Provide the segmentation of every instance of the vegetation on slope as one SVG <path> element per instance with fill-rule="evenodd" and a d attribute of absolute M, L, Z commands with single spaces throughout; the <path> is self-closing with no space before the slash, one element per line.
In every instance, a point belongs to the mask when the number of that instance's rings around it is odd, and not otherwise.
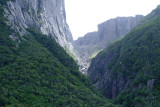
<path fill-rule="evenodd" d="M 103 106 L 107 107 L 107 106 L 111 107 L 113 105 L 97 92 L 94 89 L 89 80 L 78 71 L 78 67 L 74 60 L 57 44 L 53 38 L 49 38 L 45 35 L 38 32 L 33 29 L 27 29 L 31 33 L 22 37 L 21 37 L 7 26 L 5 22 L 6 20 L 3 15 L 3 7 L 4 6 L 0 5 L 0 106 L 3 107 L 9 106 L 34 107 L 53 107 L 51 106 L 60 107 L 64 107 L 62 106 L 69 107 L 88 107 L 93 106 L 91 107 Z M 12 37 L 16 38 L 13 42 Z M 2 0 L 0 3 L 2 4 Z"/>
<path fill-rule="evenodd" d="M 104 73 L 110 71 L 107 78 L 114 80 L 118 80 L 116 84 L 119 84 L 120 81 L 118 81 L 119 77 L 127 80 L 125 88 L 119 95 L 115 100 L 116 103 L 121 104 L 125 107 L 136 107 L 134 106 L 143 107 L 159 107 L 160 105 L 160 84 L 160 31 L 160 14 L 155 14 L 152 19 L 150 13 L 149 16 L 145 17 L 145 21 L 138 27 L 133 30 L 121 40 L 111 45 L 101 52 L 99 53 L 95 59 L 93 59 L 90 69 L 90 71 L 91 76 L 95 69 L 91 69 L 95 66 L 99 67 L 100 68 L 97 68 L 103 77 Z M 101 67 L 97 66 L 102 62 L 107 59 L 110 54 L 110 57 L 109 62 L 105 63 L 105 67 Z M 153 87 L 146 84 L 149 81 L 153 79 L 154 81 L 153 88 L 149 89 L 149 87 Z M 160 10 L 159 5 L 153 12 L 159 13 Z M 100 80 L 92 81 L 95 82 L 100 81 L 101 78 L 97 78 Z M 149 19 L 146 18 L 150 17 Z"/>

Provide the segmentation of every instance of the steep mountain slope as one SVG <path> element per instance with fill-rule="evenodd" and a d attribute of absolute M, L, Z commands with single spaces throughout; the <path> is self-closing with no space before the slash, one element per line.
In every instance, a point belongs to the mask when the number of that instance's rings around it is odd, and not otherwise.
<path fill-rule="evenodd" d="M 5 15 L 9 21 L 9 23 L 7 23 L 13 27 L 11 28 L 18 32 L 22 37 L 26 32 L 26 30 L 25 29 L 29 27 L 33 27 L 37 30 L 43 34 L 45 34 L 54 38 L 55 38 L 58 43 L 70 54 L 74 57 L 75 55 L 78 59 L 78 56 L 76 56 L 76 52 L 74 50 L 73 43 L 72 45 L 73 40 L 72 35 L 68 26 L 66 22 L 66 15 L 64 5 L 64 0 L 11 0 L 15 2 L 7 2 L 7 7 L 5 10 Z"/>
<path fill-rule="evenodd" d="M 108 98 L 116 98 L 115 102 L 123 105 L 123 107 L 159 107 L 160 105 L 159 101 L 160 101 L 160 74 L 160 6 L 159 6 L 154 10 L 142 20 L 141 24 L 133 30 L 122 39 L 112 44 L 108 47 L 102 51 L 92 60 L 91 65 L 88 71 L 90 75 L 90 78 L 97 88 L 103 91 L 104 96 Z"/>
<path fill-rule="evenodd" d="M 52 36 L 42 34 L 36 26 L 29 26 L 34 28 L 27 28 L 29 25 L 28 24 L 26 28 L 20 25 L 27 23 L 21 23 L 20 21 L 16 20 L 19 24 L 15 25 L 9 19 L 13 19 L 12 15 L 16 17 L 16 14 L 11 14 L 9 10 L 13 6 L 17 6 L 14 8 L 20 8 L 15 4 L 18 3 L 27 4 L 27 0 L 22 1 L 16 0 L 11 0 L 14 2 L 8 2 L 8 6 L 6 0 L 1 0 L 0 3 L 0 107 L 11 107 L 15 106 L 22 107 L 53 107 L 51 106 L 60 107 L 80 107 L 85 106 L 89 107 L 106 106 L 104 107 L 110 106 L 108 107 L 114 106 L 110 102 L 105 99 L 94 90 L 89 80 L 85 77 L 78 71 L 78 67 L 76 63 L 56 41 Z M 28 2 L 36 2 L 36 0 L 29 0 Z M 44 0 L 39 0 L 38 3 L 43 1 Z M 30 18 L 34 20 L 35 16 Z M 33 10 L 30 6 L 29 9 Z M 60 0 L 54 0 L 58 2 Z M 32 29 L 37 28 L 38 30 Z M 4 15 L 9 17 L 4 17 Z M 9 6 L 10 8 L 6 7 Z"/>
<path fill-rule="evenodd" d="M 112 42 L 116 40 L 121 37 L 122 37 L 129 32 L 135 27 L 139 24 L 140 20 L 144 17 L 142 15 L 138 15 L 135 17 L 118 17 L 114 19 L 111 19 L 98 25 L 98 31 L 96 32 L 92 32 L 87 34 L 83 37 L 77 38 L 79 39 L 75 41 L 76 48 L 80 55 L 83 62 L 83 67 L 85 67 L 87 69 L 89 67 L 90 59 L 96 55 L 99 51 L 103 49 Z"/>

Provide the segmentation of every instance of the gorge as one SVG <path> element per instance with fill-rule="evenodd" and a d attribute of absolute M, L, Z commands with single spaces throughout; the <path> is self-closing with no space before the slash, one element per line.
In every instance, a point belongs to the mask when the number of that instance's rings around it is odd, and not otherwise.
<path fill-rule="evenodd" d="M 119 17 L 109 20 L 98 25 L 98 31 L 89 33 L 75 41 L 73 39 L 72 34 L 66 21 L 66 17 L 64 0 L 1 0 L 0 3 L 0 106 L 5 107 L 12 107 L 16 106 L 21 107 L 53 107 L 51 106 L 60 107 L 160 107 L 160 75 L 159 71 L 160 59 L 160 6 L 159 6 L 146 16 L 138 15 L 134 17 Z"/>
<path fill-rule="evenodd" d="M 98 31 L 96 32 L 91 32 L 87 34 L 83 37 L 78 38 L 75 42 L 74 40 L 75 45 L 75 49 L 78 53 L 80 57 L 82 63 L 81 64 L 80 63 L 81 67 L 80 71 L 84 73 L 85 74 L 87 74 L 87 70 L 90 64 L 90 60 L 94 57 L 95 57 L 97 53 L 104 49 L 106 47 L 111 43 L 121 38 L 129 32 L 140 23 L 140 21 L 143 17 L 142 15 L 138 15 L 134 17 L 119 17 L 112 19 L 109 20 L 98 25 Z"/>

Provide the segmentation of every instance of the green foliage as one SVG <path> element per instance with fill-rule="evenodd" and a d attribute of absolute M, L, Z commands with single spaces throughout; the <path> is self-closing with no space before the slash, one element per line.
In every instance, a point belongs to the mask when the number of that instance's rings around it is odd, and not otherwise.
<path fill-rule="evenodd" d="M 0 8 L 0 36 L 1 34 L 0 39 L 0 67 L 2 67 L 8 64 L 13 61 L 14 61 L 14 56 L 12 55 L 15 51 L 16 44 L 10 39 L 9 35 L 11 35 L 11 31 L 10 31 L 8 26 L 6 26 L 5 20 L 6 20 L 3 16 L 3 9 L 1 5 Z"/>
<path fill-rule="evenodd" d="M 6 20 L 3 16 L 3 10 L 1 6 L 0 10 L 1 14 L 0 15 L 0 71 L 0 106 L 3 107 L 23 106 L 26 107 L 53 107 L 51 106 L 60 107 L 99 107 L 103 106 L 108 107 L 113 107 L 110 101 L 107 100 L 96 91 L 91 84 L 89 80 L 78 71 L 78 67 L 74 60 L 66 53 L 64 49 L 57 44 L 55 40 L 44 35 L 38 32 L 33 29 L 28 29 L 31 34 L 26 35 L 21 37 L 13 31 L 5 24 L 5 20 Z M 10 34 L 18 39 L 17 41 L 13 41 L 10 37 Z"/>
<path fill-rule="evenodd" d="M 135 88 L 134 91 L 128 90 L 126 90 L 120 93 L 118 97 L 115 99 L 115 103 L 120 104 L 124 107 L 135 107 L 135 105 L 139 106 L 140 107 L 159 107 L 160 105 L 159 100 L 160 102 L 160 93 L 159 91 L 154 89 L 153 91 L 147 91 L 147 89 L 143 87 L 144 88 L 139 89 L 141 88 Z"/>
<path fill-rule="evenodd" d="M 142 21 L 141 19 L 141 24 L 143 24 L 154 19 L 155 18 L 160 14 L 160 5 L 158 5 L 156 9 L 155 9 L 149 14 L 144 18 L 143 19 Z"/>
<path fill-rule="evenodd" d="M 159 93 L 160 93 L 158 82 L 158 80 L 156 84 L 154 82 L 154 88 L 150 91 L 147 90 L 147 81 L 152 79 L 157 80 L 160 76 L 160 10 L 159 6 L 158 8 L 154 10 L 151 14 L 144 18 L 145 21 L 133 30 L 123 38 L 123 39 L 112 44 L 97 55 L 97 57 L 93 59 L 93 62 L 95 62 L 99 65 L 104 59 L 106 60 L 107 59 L 105 67 L 100 67 L 103 69 L 98 69 L 102 76 L 106 71 L 106 69 L 109 69 L 110 73 L 110 78 L 114 79 L 118 81 L 119 78 L 125 78 L 127 82 L 128 81 L 131 81 L 130 86 L 126 87 L 126 90 L 119 95 L 116 99 L 115 102 L 120 104 L 124 107 L 133 107 L 136 105 L 140 107 L 159 107 L 160 105 Z M 93 66 L 97 66 L 91 64 L 91 69 L 92 67 Z"/>
<path fill-rule="evenodd" d="M 122 74 L 127 75 L 132 75 L 133 72 L 147 72 L 152 71 L 153 77 L 154 75 L 156 76 L 160 74 L 159 72 L 160 66 L 158 66 L 160 63 L 160 20 L 159 22 L 160 17 L 158 17 L 153 20 L 138 27 L 131 32 L 123 39 L 122 40 L 115 43 L 106 48 L 105 50 L 99 53 L 97 57 L 99 58 L 98 63 L 103 59 L 109 54 L 113 54 L 112 55 L 110 63 L 107 64 L 106 68 L 108 68 L 112 70 L 112 72 L 119 71 L 121 71 Z M 124 72 L 122 71 L 131 71 L 129 72 Z"/>
<path fill-rule="evenodd" d="M 37 42 L 38 42 L 48 49 L 64 66 L 68 67 L 73 71 L 78 70 L 78 67 L 76 63 L 72 58 L 73 57 L 71 57 L 67 54 L 66 53 L 64 49 L 58 44 L 56 42 L 53 38 L 46 37 L 46 35 L 43 35 L 38 32 L 37 32 L 33 29 L 32 30 L 31 28 L 27 30 L 30 31 L 32 35 L 34 35 L 35 38 Z"/>

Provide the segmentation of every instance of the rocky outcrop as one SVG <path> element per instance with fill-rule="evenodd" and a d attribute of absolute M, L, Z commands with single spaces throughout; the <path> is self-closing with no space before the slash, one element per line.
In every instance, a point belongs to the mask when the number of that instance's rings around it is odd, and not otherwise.
<path fill-rule="evenodd" d="M 142 15 L 138 15 L 134 17 L 118 17 L 114 19 L 112 19 L 98 25 L 98 36 L 99 34 L 98 42 L 104 41 L 106 42 L 110 42 L 122 36 L 123 36 L 129 32 L 135 27 L 137 26 L 143 17 Z"/>
<path fill-rule="evenodd" d="M 111 19 L 98 25 L 98 31 L 96 32 L 92 32 L 88 33 L 83 37 L 77 38 L 79 39 L 74 42 L 76 46 L 76 49 L 79 53 L 82 60 L 83 58 L 83 61 L 85 65 L 82 65 L 82 68 L 86 70 L 88 69 L 90 63 L 90 59 L 94 57 L 99 51 L 103 49 L 112 42 L 122 37 L 132 30 L 132 29 L 138 25 L 143 17 L 142 15 L 138 15 L 134 17 L 118 17 L 114 19 Z"/>
<path fill-rule="evenodd" d="M 152 90 L 153 86 L 155 80 L 153 78 L 152 80 L 148 80 L 147 83 L 147 90 L 150 90 L 148 91 Z"/>
<path fill-rule="evenodd" d="M 42 33 L 55 38 L 58 43 L 68 51 L 68 53 L 71 52 L 76 56 L 75 52 L 74 52 L 72 35 L 66 22 L 66 16 L 64 4 L 64 0 L 17 0 L 13 1 L 9 1 L 7 2 L 8 6 L 9 7 L 5 9 L 5 15 L 8 19 L 9 20 L 8 25 L 9 23 L 12 27 L 12 29 L 16 30 L 22 36 L 26 34 L 26 28 L 27 28 L 31 27 L 36 29 Z"/>
<path fill-rule="evenodd" d="M 159 35 L 160 27 L 159 28 L 160 24 L 159 22 L 160 16 L 159 17 L 160 12 L 160 8 L 158 5 L 157 9 L 153 10 L 150 14 L 146 16 L 140 24 L 130 32 L 123 38 L 115 42 L 106 48 L 97 55 L 92 61 L 88 70 L 88 73 L 92 82 L 96 87 L 98 89 L 102 90 L 105 97 L 112 99 L 116 98 L 118 96 L 119 103 L 128 102 L 137 101 L 135 100 L 139 97 L 146 100 L 147 101 L 146 99 L 152 99 L 156 98 L 155 92 L 159 92 L 159 81 L 158 79 L 160 75 L 159 71 L 160 67 L 159 68 L 160 57 L 156 56 L 160 54 L 158 50 L 160 49 L 159 45 L 160 43 L 159 38 L 160 40 L 160 33 Z M 104 40 L 112 40 L 116 37 L 107 38 L 103 36 L 101 36 L 103 41 Z M 139 95 L 140 92 L 147 93 L 144 95 Z M 123 31 L 118 33 L 123 34 Z M 156 16 L 152 14 L 157 13 Z M 128 97 L 132 100 L 129 101 Z M 146 102 L 146 106 L 147 104 L 149 102 Z M 152 105 L 150 102 L 149 103 Z"/>
<path fill-rule="evenodd" d="M 91 45 L 95 45 L 93 44 L 97 42 L 96 38 L 97 40 L 97 32 L 89 32 L 91 33 L 87 33 L 84 37 L 79 37 L 78 40 L 75 41 L 75 45 L 78 46 L 79 46 L 86 45 L 84 46 Z"/>

